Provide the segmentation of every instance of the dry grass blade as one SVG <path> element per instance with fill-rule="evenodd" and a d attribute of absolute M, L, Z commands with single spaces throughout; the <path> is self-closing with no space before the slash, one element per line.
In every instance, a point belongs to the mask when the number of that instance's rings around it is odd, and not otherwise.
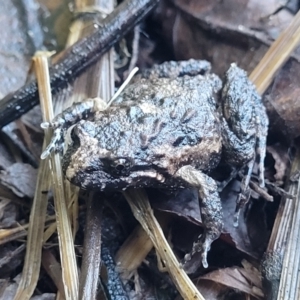
<path fill-rule="evenodd" d="M 134 214 L 135 218 L 139 221 L 151 240 L 159 255 L 161 260 L 169 273 L 173 282 L 183 298 L 184 299 L 199 299 L 204 300 L 203 296 L 200 293 L 178 262 L 173 252 L 164 236 L 163 232 L 153 213 L 146 195 L 144 191 L 140 189 L 136 190 L 132 190 L 128 189 L 124 194 Z"/>
<path fill-rule="evenodd" d="M 142 262 L 146 257 L 153 247 L 153 244 L 149 237 L 143 228 L 139 224 L 132 232 L 126 240 L 118 251 L 115 258 L 118 271 L 121 275 L 122 280 L 127 281 L 132 277 L 134 271 L 139 267 Z"/>
<path fill-rule="evenodd" d="M 51 184 L 50 177 L 50 172 L 48 172 L 48 160 L 45 160 L 40 163 L 38 173 L 35 194 L 31 210 L 28 230 L 28 234 L 26 246 L 26 252 L 24 265 L 20 282 L 17 292 L 15 296 L 15 300 L 19 300 L 30 299 L 35 289 L 39 276 L 41 261 L 43 238 L 44 230 L 45 226 L 46 212 L 48 200 L 48 194 L 43 192 L 49 190 Z M 44 146 L 48 143 L 45 137 Z"/>
<path fill-rule="evenodd" d="M 27 236 L 27 229 L 29 228 L 29 224 L 27 224 L 19 227 L 17 227 L 10 229 L 1 229 L 0 232 L 0 245 L 2 245 L 11 241 L 22 238 Z"/>
<path fill-rule="evenodd" d="M 24 226 L 8 230 L 2 231 L 0 237 L 0 243 L 5 243 L 9 241 L 27 236 L 28 234 L 25 260 L 21 278 L 15 298 L 16 299 L 29 299 L 32 295 L 35 289 L 39 277 L 42 253 L 42 245 L 45 241 L 45 236 L 44 232 L 45 226 L 47 201 L 48 195 L 45 191 L 49 191 L 51 184 L 51 180 L 49 168 L 49 160 L 41 160 L 38 172 L 35 195 L 32 205 L 29 224 Z M 41 98 L 46 99 L 51 97 L 50 90 L 44 83 L 48 81 L 47 76 L 43 69 L 38 67 L 38 72 L 40 72 L 41 90 Z M 50 120 L 53 116 L 50 108 L 44 108 L 44 119 Z M 46 132 L 44 145 L 48 145 L 51 138 L 51 132 Z M 47 226 L 50 231 L 49 237 L 56 229 L 56 224 L 52 223 L 50 227 Z M 72 278 L 70 282 L 77 283 Z"/>
<path fill-rule="evenodd" d="M 98 285 L 100 266 L 101 236 L 101 212 L 103 204 L 103 199 L 96 199 L 91 194 L 87 203 L 86 223 L 81 271 L 79 285 L 79 299 L 95 299 Z M 111 98 L 114 91 L 114 61 L 113 50 L 110 50 L 95 64 L 91 68 L 74 82 L 73 91 L 70 100 L 73 102 L 82 101 L 88 98 L 100 97 L 107 100 Z M 68 39 L 69 46 L 76 42 L 78 39 L 82 38 L 91 33 L 95 29 L 94 22 L 91 18 L 78 18 L 72 25 Z M 84 0 L 80 1 L 76 1 L 76 6 L 77 12 L 103 12 L 110 13 L 113 9 L 114 1 L 92 0 L 87 1 Z M 104 6 L 106 10 L 102 9 Z"/>
<path fill-rule="evenodd" d="M 21 226 L 9 229 L 1 229 L 0 232 L 0 245 L 2 245 L 11 241 L 12 241 L 26 237 L 28 233 L 29 223 Z M 55 217 L 51 216 L 52 217 L 46 217 L 46 224 L 49 220 L 50 222 L 55 220 Z M 50 227 L 52 224 L 54 223 L 50 223 Z M 49 227 L 49 225 L 46 225 L 46 227 Z M 39 215 L 37 218 L 40 217 Z"/>
<path fill-rule="evenodd" d="M 284 212 L 287 213 L 282 215 L 279 231 L 280 234 L 276 245 L 280 250 L 285 249 L 278 295 L 276 299 L 285 300 L 300 299 L 300 278 L 299 274 L 300 262 L 300 253 L 299 249 L 300 233 L 299 229 L 300 227 L 300 186 L 299 181 L 289 183 L 288 191 L 290 194 L 295 195 L 295 199 L 283 199 L 284 203 Z M 293 162 L 291 170 L 291 176 L 299 173 L 300 165 L 300 153 L 299 150 Z"/>
<path fill-rule="evenodd" d="M 300 39 L 300 10 L 295 16 L 293 20 L 286 30 L 284 30 L 277 39 L 272 45 L 257 66 L 253 71 L 250 76 L 251 81 L 255 84 L 257 89 L 260 94 L 264 93 L 270 84 L 276 73 L 282 66 L 286 61 L 299 43 Z"/>
<path fill-rule="evenodd" d="M 5 238 L 1 238 L 2 242 L 7 242 L 10 240 L 19 238 L 27 235 L 26 252 L 24 265 L 20 282 L 14 299 L 30 299 L 36 286 L 39 276 L 41 261 L 43 238 L 46 217 L 47 199 L 48 195 L 43 191 L 48 191 L 51 185 L 50 176 L 48 170 L 48 161 L 46 160 L 41 162 L 38 173 L 35 194 L 32 205 L 30 216 L 29 224 L 6 232 L 10 236 Z M 50 136 L 45 137 L 44 145 L 48 144 Z M 24 229 L 28 228 L 28 232 Z"/>
<path fill-rule="evenodd" d="M 269 299 L 299 299 L 300 276 L 299 278 L 300 254 L 298 249 L 300 237 L 299 229 L 300 223 L 300 212 L 299 199 L 290 199 L 283 196 L 279 209 L 272 233 L 262 266 L 265 277 L 269 282 L 270 286 L 269 295 Z M 300 10 L 296 15 L 291 23 L 288 27 L 273 44 L 250 76 L 250 78 L 256 86 L 259 93 L 263 94 L 268 87 L 277 72 L 282 66 L 299 43 L 300 39 Z M 289 184 L 288 193 L 299 197 L 299 189 L 300 187 L 299 182 Z M 292 168 L 292 174 L 299 169 L 300 154 L 296 155 Z M 279 281 L 280 280 L 279 293 L 277 296 Z M 283 254 L 285 258 L 282 266 L 282 260 Z"/>
<path fill-rule="evenodd" d="M 300 280 L 299 273 L 300 257 L 299 246 L 300 234 L 299 230 L 300 222 L 300 217 L 299 180 L 288 182 L 286 189 L 289 194 L 294 196 L 296 198 L 284 197 L 281 201 L 273 228 L 270 240 L 262 264 L 262 269 L 264 276 L 268 282 L 268 293 L 269 299 L 278 299 L 282 300 L 295 299 L 299 299 L 299 292 Z M 299 174 L 300 164 L 300 153 L 298 149 L 291 167 L 290 177 L 294 177 L 295 174 Z"/>
<path fill-rule="evenodd" d="M 123 281 L 127 282 L 134 274 L 137 269 L 142 263 L 145 259 L 148 254 L 153 248 L 153 244 L 151 240 L 141 225 L 137 225 L 119 249 L 117 253 L 115 258 L 117 266 L 118 271 Z M 168 227 L 171 219 L 170 215 L 157 211 L 155 215 L 160 225 L 163 230 Z"/>
<path fill-rule="evenodd" d="M 74 248 L 72 233 L 65 196 L 63 181 L 63 176 L 59 154 L 54 154 L 51 158 L 50 170 L 52 174 L 54 198 L 56 212 L 58 236 L 60 247 L 60 255 L 62 267 L 62 275 L 64 286 L 64 291 L 67 299 L 78 299 L 78 277 L 77 266 Z M 49 85 L 48 59 L 45 54 L 40 54 L 35 57 L 36 73 L 39 89 L 40 98 L 43 117 L 43 122 L 52 120 L 54 116 L 53 112 L 50 83 Z"/>

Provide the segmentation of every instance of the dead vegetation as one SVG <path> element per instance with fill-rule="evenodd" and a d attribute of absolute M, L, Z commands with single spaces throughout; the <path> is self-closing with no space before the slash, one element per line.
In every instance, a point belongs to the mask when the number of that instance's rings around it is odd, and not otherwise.
<path fill-rule="evenodd" d="M 299 49 L 295 49 L 300 37 L 300 18 L 292 1 L 282 8 L 280 1 L 269 1 L 260 4 L 255 1 L 189 1 L 176 0 L 160 2 L 150 16 L 120 41 L 79 77 L 51 97 L 46 54 L 42 52 L 35 57 L 35 73 L 38 81 L 42 113 L 36 108 L 12 123 L 3 127 L 0 138 L 0 273 L 1 277 L 0 298 L 7 299 L 58 299 L 207 299 L 298 299 L 299 282 L 298 273 L 300 258 L 297 250 L 299 221 L 298 195 L 299 161 L 298 141 L 299 131 Z M 267 157 L 265 163 L 266 191 L 259 191 L 253 176 L 251 201 L 243 213 L 238 227 L 233 226 L 235 203 L 240 186 L 239 178 L 231 182 L 221 194 L 225 226 L 221 238 L 214 243 L 208 257 L 209 269 L 201 267 L 201 258 L 196 254 L 184 268 L 179 264 L 195 239 L 202 232 L 199 202 L 193 191 L 185 190 L 177 195 L 168 197 L 158 191 L 129 190 L 122 194 L 85 193 L 64 182 L 58 154 L 50 160 L 39 161 L 41 150 L 48 143 L 50 132 L 44 136 L 38 124 L 53 117 L 52 100 L 54 104 L 54 115 L 75 101 L 97 96 L 109 102 L 114 92 L 115 81 L 119 86 L 135 63 L 142 69 L 167 60 L 184 60 L 192 57 L 211 61 L 214 72 L 221 76 L 232 62 L 236 62 L 247 71 L 263 97 L 270 120 Z M 37 50 L 55 50 L 59 52 L 98 30 L 113 9 L 113 1 L 76 1 L 72 9 L 74 19 L 71 25 L 69 7 L 64 3 L 41 0 L 36 3 L 32 0 L 19 6 L 9 0 L 0 14 L 7 32 L 0 44 L 0 57 L 1 73 L 0 94 L 4 96 L 22 86 L 27 76 L 32 76 L 31 57 Z M 59 54 L 51 58 L 53 65 L 61 58 Z M 43 39 L 36 37 L 35 33 L 43 33 Z M 15 30 L 6 25 L 13 21 Z M 44 23 L 34 23 L 39 17 Z M 65 36 L 71 26 L 67 42 Z"/>

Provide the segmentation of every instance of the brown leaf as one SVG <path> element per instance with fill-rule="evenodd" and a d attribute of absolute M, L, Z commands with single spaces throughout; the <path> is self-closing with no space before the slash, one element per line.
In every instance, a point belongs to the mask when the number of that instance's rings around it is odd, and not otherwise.
<path fill-rule="evenodd" d="M 292 19 L 292 15 L 288 13 L 277 13 L 275 18 L 268 18 L 280 5 L 279 1 L 275 0 L 265 3 L 252 0 L 243 0 L 239 1 L 233 0 L 223 1 L 189 0 L 191 1 L 175 0 L 175 4 L 178 9 L 173 32 L 172 30 L 175 55 L 179 59 L 186 59 L 187 57 L 202 58 L 210 60 L 214 69 L 218 74 L 222 74 L 227 70 L 230 63 L 237 62 L 240 66 L 248 71 L 252 71 L 266 51 L 270 44 L 288 23 Z"/>
<path fill-rule="evenodd" d="M 300 60 L 292 57 L 277 74 L 273 82 L 265 94 L 264 100 L 266 105 L 269 117 L 271 121 L 270 126 L 271 130 L 275 133 L 281 132 L 284 138 L 291 139 L 298 137 L 300 130 L 300 118 L 299 120 L 300 108 L 299 97 L 300 87 L 298 79 L 300 75 L 300 67 L 299 62 Z"/>
<path fill-rule="evenodd" d="M 167 195 L 156 190 L 150 190 L 147 192 L 151 201 L 153 208 L 163 211 L 171 213 L 184 218 L 189 221 L 196 224 L 201 224 L 201 219 L 199 201 L 198 194 L 196 189 L 185 189 L 180 191 L 175 195 Z"/>
<path fill-rule="evenodd" d="M 198 278 L 196 282 L 207 280 L 223 285 L 232 289 L 235 289 L 250 295 L 258 299 L 264 298 L 264 294 L 262 290 L 261 276 L 259 271 L 252 266 L 248 263 L 245 268 L 236 267 L 221 269 L 211 272 L 202 276 Z"/>
<path fill-rule="evenodd" d="M 201 293 L 204 298 L 204 299 L 211 300 L 217 300 L 221 298 L 221 299 L 223 298 L 219 296 L 223 295 L 226 292 L 227 288 L 220 284 L 212 281 L 201 280 L 197 280 L 196 285 L 197 288 Z M 176 300 L 182 299 L 178 297 L 177 297 Z"/>
<path fill-rule="evenodd" d="M 1 192 L 0 193 L 0 228 L 8 228 L 16 224 L 18 216 L 19 216 L 19 208 L 17 204 L 7 199 L 1 199 Z M 0 190 L 1 191 L 1 187 Z"/>
<path fill-rule="evenodd" d="M 234 216 L 236 205 L 236 200 L 240 190 L 240 183 L 237 181 L 232 181 L 223 191 L 220 195 L 223 209 L 223 218 L 224 224 L 221 239 L 226 240 L 229 244 L 233 244 L 237 249 L 256 259 L 260 256 L 261 249 L 254 247 L 252 242 L 257 242 L 249 239 L 248 226 L 251 226 L 251 231 L 256 231 L 260 232 L 259 237 L 263 239 L 258 242 L 264 246 L 268 235 L 263 235 L 265 228 L 263 228 L 259 222 L 247 224 L 248 219 L 245 219 L 243 215 L 244 211 L 241 212 L 238 228 L 234 226 Z M 148 191 L 149 197 L 152 205 L 155 209 L 171 213 L 183 218 L 189 222 L 200 226 L 202 223 L 200 212 L 200 205 L 196 189 L 186 189 L 181 191 L 175 196 L 167 195 L 156 190 Z M 192 237 L 192 232 L 190 228 L 190 235 L 188 234 L 184 235 L 185 238 Z"/>
<path fill-rule="evenodd" d="M 10 244 L 2 245 L 0 248 L 0 273 L 2 277 L 9 277 L 14 272 L 16 268 L 20 266 L 23 261 L 24 252 L 25 248 L 25 244 L 23 243 L 22 245 L 17 247 L 17 246 Z"/>
<path fill-rule="evenodd" d="M 37 174 L 37 170 L 32 167 L 31 165 L 22 163 L 15 163 L 9 167 L 5 170 L 1 171 L 0 176 L 0 180 L 2 184 L 12 190 L 17 196 L 22 197 L 26 196 L 33 199 L 34 194 Z"/>
<path fill-rule="evenodd" d="M 37 8 L 35 1 L 32 0 L 28 1 L 1 1 L 0 20 L 0 50 L 0 99 L 22 86 L 25 82 L 31 62 L 31 57 L 37 49 L 41 47 L 43 35 L 38 19 Z"/>
<path fill-rule="evenodd" d="M 255 214 L 256 218 L 255 220 L 249 219 L 249 216 L 252 216 L 252 210 L 256 207 L 252 205 L 251 209 L 245 217 L 244 214 L 244 210 L 241 211 L 239 221 L 238 227 L 235 227 L 233 223 L 236 204 L 237 197 L 240 191 L 240 182 L 235 180 L 234 180 L 222 191 L 221 195 L 223 210 L 224 225 L 223 232 L 223 238 L 227 240 L 229 243 L 234 244 L 237 249 L 249 255 L 254 258 L 259 258 L 262 253 L 261 252 L 268 239 L 267 229 L 264 225 L 264 215 L 262 210 L 255 210 Z M 250 240 L 250 232 L 255 232 L 259 233 L 258 236 L 252 237 Z M 257 243 L 261 245 L 261 247 L 256 247 Z M 260 240 L 256 241 L 259 236 Z M 259 218 L 259 223 L 257 220 Z"/>
<path fill-rule="evenodd" d="M 275 161 L 275 163 L 274 167 L 276 171 L 276 173 L 274 176 L 277 182 L 283 182 L 289 165 L 289 159 L 288 155 L 287 150 L 283 145 L 279 144 L 274 144 L 276 145 L 269 146 L 267 147 L 267 151 L 271 154 Z"/>
<path fill-rule="evenodd" d="M 286 10 L 276 10 L 283 4 L 277 0 L 271 0 L 264 2 L 243 0 L 239 1 L 234 0 L 222 1 L 192 0 L 174 0 L 175 6 L 164 7 L 164 11 L 160 11 L 160 18 L 163 29 L 164 39 L 171 42 L 176 59 L 181 60 L 193 58 L 210 60 L 213 71 L 220 75 L 224 74 L 232 62 L 236 63 L 250 74 L 257 65 L 272 43 L 278 36 L 282 30 L 288 26 L 294 16 Z M 282 138 L 292 139 L 299 136 L 300 128 L 299 114 L 300 106 L 298 99 L 300 86 L 298 80 L 300 76 L 300 46 L 278 73 L 273 83 L 265 94 L 264 100 L 270 120 L 270 130 L 276 134 L 280 133 Z M 168 15 L 173 16 L 168 19 Z"/>
<path fill-rule="evenodd" d="M 14 161 L 12 157 L 6 148 L 1 142 L 0 145 L 0 169 L 5 169 L 10 166 L 13 162 Z"/>
<path fill-rule="evenodd" d="M 17 290 L 20 281 L 21 275 L 19 274 L 12 280 L 2 280 L 2 282 L 0 284 L 0 299 L 11 300 L 13 300 Z M 54 294 L 49 293 L 45 293 L 40 295 L 34 296 L 31 298 L 29 299 L 34 300 L 52 300 L 56 299 L 56 295 Z"/>

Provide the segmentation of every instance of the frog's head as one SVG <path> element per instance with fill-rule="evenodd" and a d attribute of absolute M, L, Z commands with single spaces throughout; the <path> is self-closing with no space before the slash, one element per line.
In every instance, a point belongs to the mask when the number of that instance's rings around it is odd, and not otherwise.
<path fill-rule="evenodd" d="M 69 146 L 63 158 L 63 170 L 68 180 L 84 189 L 95 189 L 99 190 L 110 189 L 124 189 L 130 186 L 144 186 L 153 182 L 153 180 L 158 181 L 162 181 L 163 177 L 154 170 L 133 151 L 136 145 L 132 145 L 132 141 L 126 141 L 126 138 L 120 139 L 119 132 L 112 133 L 110 129 L 108 134 L 105 133 L 106 130 L 99 132 L 99 128 L 96 128 L 94 123 L 89 121 L 81 121 L 73 128 L 70 135 L 71 141 Z"/>

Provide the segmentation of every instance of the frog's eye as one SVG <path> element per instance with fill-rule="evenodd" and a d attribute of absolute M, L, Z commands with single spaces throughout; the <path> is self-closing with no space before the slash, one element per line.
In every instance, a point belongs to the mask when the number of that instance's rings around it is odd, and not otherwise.
<path fill-rule="evenodd" d="M 113 161 L 113 165 L 115 173 L 119 175 L 125 175 L 129 173 L 130 169 L 132 164 L 130 160 L 126 158 L 117 158 Z"/>

